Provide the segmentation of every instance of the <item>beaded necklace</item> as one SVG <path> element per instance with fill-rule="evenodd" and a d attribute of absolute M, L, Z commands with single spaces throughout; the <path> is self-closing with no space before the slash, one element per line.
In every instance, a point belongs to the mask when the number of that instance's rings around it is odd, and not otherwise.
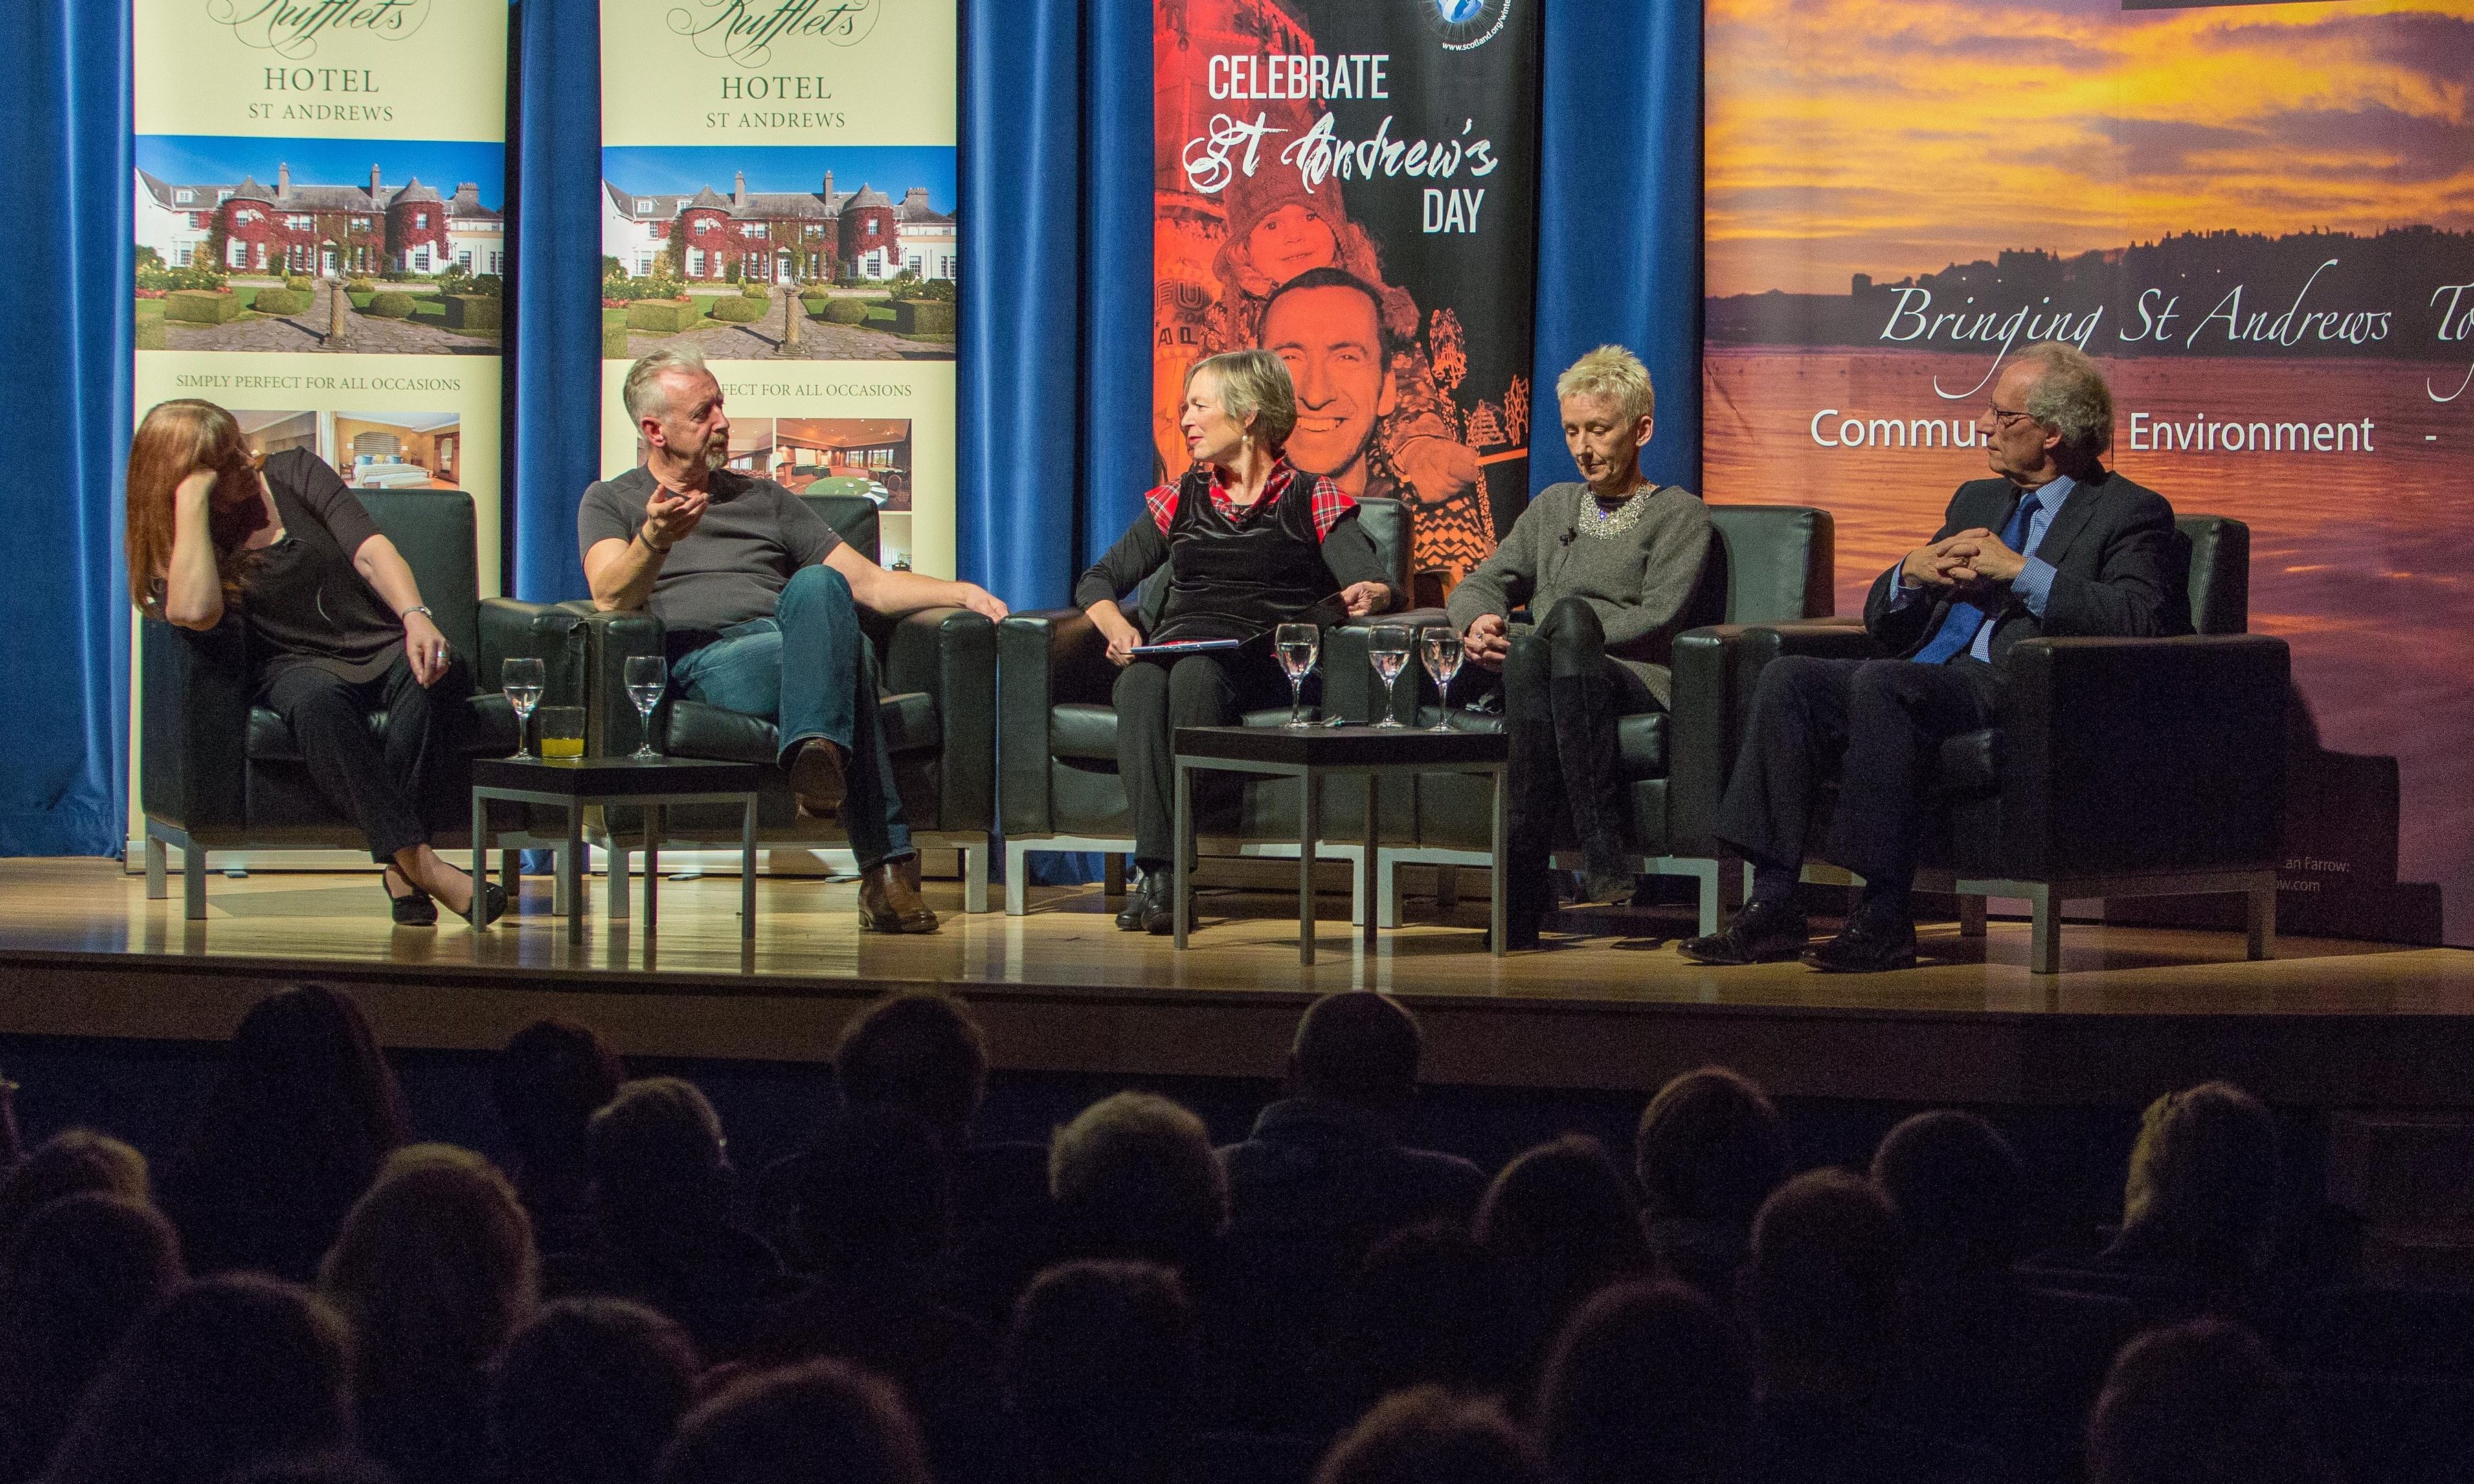
<path fill-rule="evenodd" d="M 1646 516 L 1649 499 L 1659 489 L 1655 484 L 1644 484 L 1637 493 L 1612 511 L 1607 510 L 1591 492 L 1584 489 L 1581 507 L 1575 519 L 1574 527 L 1579 535 L 1608 540 L 1627 532 Z"/>

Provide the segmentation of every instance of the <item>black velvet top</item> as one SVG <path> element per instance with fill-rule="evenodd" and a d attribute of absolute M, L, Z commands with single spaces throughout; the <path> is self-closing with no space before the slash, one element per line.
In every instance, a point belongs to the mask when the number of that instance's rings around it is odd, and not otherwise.
<path fill-rule="evenodd" d="M 306 449 L 279 451 L 265 460 L 264 474 L 284 536 L 257 553 L 241 596 L 253 670 L 261 692 L 288 669 L 310 665 L 351 681 L 365 682 L 384 674 L 403 648 L 402 623 L 353 565 L 353 553 L 379 530 L 365 507 L 330 466 Z"/>

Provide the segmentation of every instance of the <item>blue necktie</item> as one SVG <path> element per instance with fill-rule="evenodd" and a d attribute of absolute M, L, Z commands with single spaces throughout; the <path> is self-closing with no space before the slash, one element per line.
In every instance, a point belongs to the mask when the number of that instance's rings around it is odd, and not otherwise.
<path fill-rule="evenodd" d="M 1978 629 L 1991 616 L 1975 604 L 1963 600 L 1953 602 L 1936 635 L 1912 657 L 1917 664 L 1942 664 L 1970 647 Z M 2023 497 L 2001 535 L 2002 544 L 2013 551 L 2020 551 L 2033 513 L 2040 506 L 2039 494 L 2031 491 Z"/>

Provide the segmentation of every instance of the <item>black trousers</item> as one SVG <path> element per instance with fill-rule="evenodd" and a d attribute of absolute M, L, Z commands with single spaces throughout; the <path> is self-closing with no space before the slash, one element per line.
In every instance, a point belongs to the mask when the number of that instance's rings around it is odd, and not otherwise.
<path fill-rule="evenodd" d="M 1513 632 L 1501 675 L 1508 742 L 1508 777 L 1526 828 L 1516 833 L 1528 838 L 1540 829 L 1549 837 L 1564 833 L 1556 826 L 1568 819 L 1571 839 L 1586 843 L 1594 829 L 1628 835 L 1628 820 L 1605 815 L 1621 808 L 1619 791 L 1614 790 L 1614 718 L 1660 708 L 1655 696 L 1635 673 L 1606 657 L 1604 630 L 1592 607 L 1572 596 L 1556 603 L 1534 626 Z M 1551 839 L 1523 839 L 1522 844 L 1551 849 Z"/>
<path fill-rule="evenodd" d="M 1263 641 L 1234 650 L 1167 659 L 1137 658 L 1119 672 L 1114 688 L 1119 772 L 1133 815 L 1136 863 L 1145 870 L 1167 867 L 1174 858 L 1174 732 L 1176 727 L 1231 724 L 1246 711 L 1286 703 L 1289 684 Z M 1243 784 L 1235 775 L 1203 772 L 1194 780 L 1197 815 L 1224 806 Z"/>
<path fill-rule="evenodd" d="M 2000 723 L 2007 680 L 1997 668 L 1966 657 L 1936 666 L 1891 659 L 1855 660 L 1788 655 L 1763 669 L 1748 717 L 1741 749 L 1722 802 L 1715 834 L 1758 866 L 1796 870 L 1812 848 L 1807 837 L 1819 789 L 1835 773 L 1841 785 L 1825 857 L 1864 877 L 1869 890 L 1904 891 L 1911 885 L 1929 804 L 1926 791 L 1940 742 L 1953 735 Z"/>
<path fill-rule="evenodd" d="M 399 654 L 391 668 L 376 679 L 355 683 L 311 666 L 298 665 L 279 672 L 264 688 L 263 702 L 284 718 L 298 742 L 313 783 L 331 805 L 353 820 L 369 842 L 375 862 L 389 864 L 398 851 L 426 842 L 431 838 L 427 820 L 459 742 L 464 700 L 473 689 L 462 659 L 450 659 L 447 673 L 426 689 L 415 680 L 408 657 Z M 388 718 L 381 737 L 373 734 L 369 718 L 382 709 Z"/>

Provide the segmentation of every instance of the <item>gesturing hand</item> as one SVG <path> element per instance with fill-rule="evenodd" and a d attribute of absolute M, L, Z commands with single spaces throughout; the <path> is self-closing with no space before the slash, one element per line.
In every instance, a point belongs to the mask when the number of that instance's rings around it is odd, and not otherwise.
<path fill-rule="evenodd" d="M 701 491 L 673 492 L 659 488 L 647 503 L 643 534 L 647 545 L 657 551 L 664 551 L 692 533 L 706 510 L 709 500 L 708 493 Z"/>
<path fill-rule="evenodd" d="M 1490 613 L 1479 615 L 1463 634 L 1464 659 L 1489 670 L 1500 670 L 1508 652 L 1508 628 L 1502 616 Z"/>

